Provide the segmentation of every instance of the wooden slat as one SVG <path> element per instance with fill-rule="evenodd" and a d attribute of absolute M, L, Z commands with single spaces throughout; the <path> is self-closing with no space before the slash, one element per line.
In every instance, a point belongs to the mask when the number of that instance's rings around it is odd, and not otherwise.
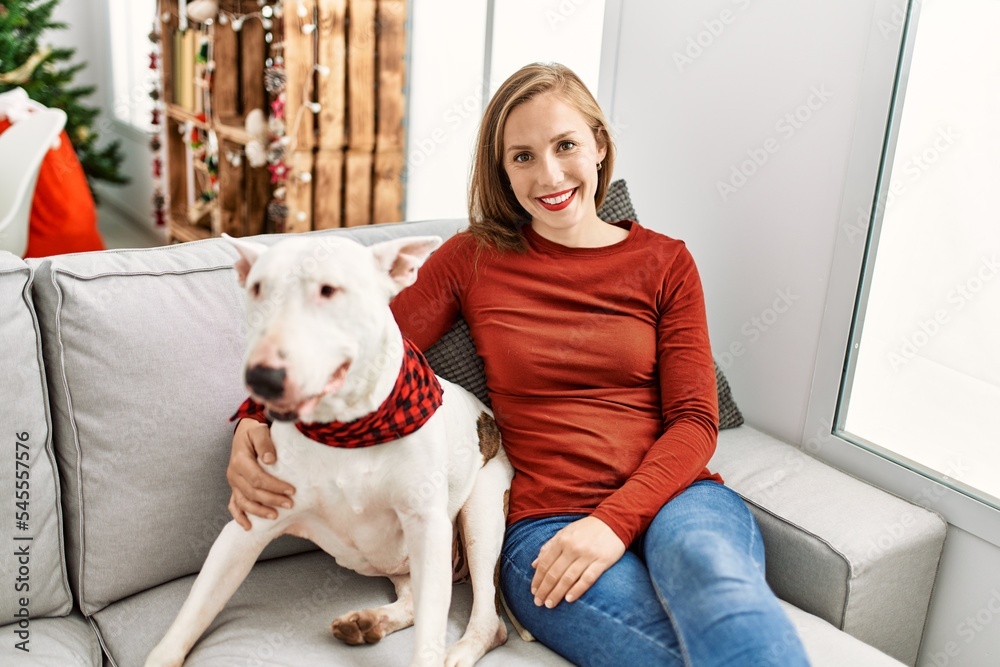
<path fill-rule="evenodd" d="M 218 223 L 220 233 L 224 232 L 236 237 L 243 236 L 245 231 L 243 187 L 245 158 L 241 159 L 240 164 L 236 166 L 230 163 L 230 154 L 241 155 L 243 148 L 240 144 L 224 140 L 219 145 L 218 167 L 219 175 L 219 194 L 217 200 L 217 204 L 219 212 Z"/>
<path fill-rule="evenodd" d="M 376 84 L 375 65 L 375 56 L 377 41 L 375 21 L 376 17 L 376 0 L 350 0 L 349 8 L 350 18 L 348 37 L 348 56 L 347 61 L 349 126 L 348 146 L 354 150 L 373 150 L 375 142 L 375 88 Z"/>
<path fill-rule="evenodd" d="M 345 139 L 346 104 L 346 72 L 347 60 L 346 23 L 347 0 L 318 0 L 320 37 L 319 41 L 318 64 L 329 69 L 329 74 L 318 76 L 318 93 L 317 98 L 321 105 L 319 121 L 319 146 L 321 150 L 342 150 Z"/>
<path fill-rule="evenodd" d="M 377 147 L 381 150 L 392 148 L 402 148 L 404 144 L 404 134 L 405 98 L 404 94 L 406 38 L 405 32 L 406 4 L 404 0 L 378 0 L 378 19 L 380 28 L 378 38 L 378 92 Z"/>
<path fill-rule="evenodd" d="M 190 225 L 181 217 L 171 216 L 168 226 L 171 242 L 185 242 L 199 240 L 210 237 L 211 233 L 208 229 Z"/>
<path fill-rule="evenodd" d="M 240 107 L 241 101 L 239 89 L 240 85 L 239 70 L 239 36 L 229 25 L 221 25 L 217 22 L 212 26 L 214 67 L 212 84 L 213 112 L 215 121 L 230 125 L 244 125 Z"/>
<path fill-rule="evenodd" d="M 344 158 L 342 150 L 321 150 L 316 154 L 315 173 L 314 219 L 313 224 L 313 229 L 328 229 L 342 226 L 342 197 L 344 166 Z"/>
<path fill-rule="evenodd" d="M 377 41 L 375 0 L 349 0 L 349 28 L 347 38 L 347 113 L 348 117 L 347 148 L 345 160 L 344 211 L 344 226 L 354 226 L 369 224 L 371 220 L 372 196 L 373 151 L 375 146 L 376 78 L 375 60 Z"/>
<path fill-rule="evenodd" d="M 267 46 L 264 39 L 265 31 L 260 20 L 254 19 L 245 21 L 240 33 L 241 64 L 241 117 L 245 120 L 246 114 L 253 109 L 259 109 L 267 113 L 266 104 L 266 92 L 264 88 L 264 63 Z M 255 0 L 251 2 L 243 2 L 243 12 L 251 12 L 260 11 Z"/>
<path fill-rule="evenodd" d="M 372 188 L 373 154 L 367 150 L 348 150 L 346 154 L 344 201 L 344 226 L 354 226 L 365 225 L 371 223 L 372 197 Z"/>
<path fill-rule="evenodd" d="M 290 170 L 286 184 L 286 201 L 289 212 L 284 231 L 297 233 L 312 230 L 313 200 L 313 181 L 303 182 L 299 176 L 303 173 L 313 173 L 313 153 L 308 150 L 299 150 L 288 157 L 288 163 Z M 300 213 L 306 213 L 300 220 Z"/>
<path fill-rule="evenodd" d="M 307 82 L 312 80 L 314 56 L 314 35 L 303 33 L 303 26 L 312 23 L 315 0 L 298 0 L 285 9 L 283 19 L 286 23 L 284 40 L 286 73 L 287 74 L 285 112 L 289 135 L 293 130 L 299 111 L 303 106 L 303 98 Z M 296 149 L 310 149 L 315 145 L 314 118 L 310 110 L 303 110 L 296 136 L 292 138 Z M 304 7 L 306 16 L 299 16 L 298 6 Z"/>
<path fill-rule="evenodd" d="M 270 171 L 265 167 L 252 168 L 247 163 L 244 170 L 245 186 L 245 201 L 246 213 L 244 234 L 250 235 L 264 234 L 266 226 L 266 209 L 271 196 L 270 181 Z"/>
<path fill-rule="evenodd" d="M 178 6 L 178 0 L 162 0 L 160 7 L 161 16 L 156 20 L 160 20 L 160 43 L 161 51 L 160 66 L 162 73 L 162 79 L 161 100 L 165 103 L 174 103 L 173 94 L 173 34 L 178 28 L 178 20 L 177 16 Z M 168 17 L 166 21 L 161 21 L 164 14 Z"/>
<path fill-rule="evenodd" d="M 383 151 L 378 151 L 375 155 L 375 172 L 374 179 L 372 223 L 397 222 L 403 219 L 402 205 L 403 197 L 403 191 L 402 172 L 404 164 L 404 153 L 402 148 L 394 148 Z"/>
<path fill-rule="evenodd" d="M 210 129 L 210 124 L 197 118 L 196 114 L 180 106 L 171 103 L 166 106 L 167 114 L 171 117 L 177 120 L 191 123 L 191 126 L 206 130 Z"/>
<path fill-rule="evenodd" d="M 181 123 L 168 116 L 163 120 L 166 124 L 165 138 L 166 142 L 166 171 L 168 178 L 169 197 L 171 213 L 183 216 L 186 208 L 187 196 L 187 186 L 185 145 L 186 137 L 180 133 Z"/>
<path fill-rule="evenodd" d="M 406 37 L 405 33 L 406 11 L 406 0 L 378 0 L 378 20 L 380 29 L 378 37 L 378 107 L 373 194 L 372 223 L 402 221 L 403 186 L 402 181 L 405 141 L 404 131 L 405 99 L 404 93 Z"/>

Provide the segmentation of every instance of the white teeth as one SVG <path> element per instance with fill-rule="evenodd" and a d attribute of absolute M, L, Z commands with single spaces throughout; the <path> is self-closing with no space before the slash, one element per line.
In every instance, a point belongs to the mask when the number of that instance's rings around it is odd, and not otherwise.
<path fill-rule="evenodd" d="M 556 205 L 565 201 L 571 197 L 574 191 L 575 190 L 571 190 L 559 196 L 548 198 L 540 198 L 542 202 L 543 202 L 549 205 Z"/>

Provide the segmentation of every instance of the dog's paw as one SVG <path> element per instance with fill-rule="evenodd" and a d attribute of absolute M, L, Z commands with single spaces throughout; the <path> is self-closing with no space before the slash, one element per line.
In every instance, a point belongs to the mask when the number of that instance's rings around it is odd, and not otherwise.
<path fill-rule="evenodd" d="M 350 645 L 374 644 L 381 640 L 388 632 L 385 621 L 385 615 L 380 613 L 376 610 L 364 610 L 346 614 L 334 620 L 331 625 L 332 634 L 342 641 Z"/>
<path fill-rule="evenodd" d="M 445 667 L 473 667 L 487 652 L 505 643 L 507 639 L 507 630 L 505 624 L 496 618 L 496 624 L 479 629 L 474 629 L 470 627 L 460 641 L 455 644 L 449 649 L 445 661 Z"/>

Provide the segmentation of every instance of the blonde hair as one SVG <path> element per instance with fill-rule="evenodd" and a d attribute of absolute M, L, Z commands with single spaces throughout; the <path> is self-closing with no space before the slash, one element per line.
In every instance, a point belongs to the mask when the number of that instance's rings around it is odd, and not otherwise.
<path fill-rule="evenodd" d="M 517 200 L 503 166 L 503 134 L 508 117 L 513 109 L 545 93 L 554 93 L 583 116 L 590 127 L 598 144 L 607 147 L 606 155 L 598 172 L 598 183 L 595 195 L 595 207 L 599 208 L 603 203 L 612 175 L 615 153 L 606 118 L 593 96 L 577 75 L 564 65 L 553 63 L 533 63 L 520 69 L 504 82 L 490 100 L 480 126 L 470 182 L 469 195 L 470 232 L 482 246 L 490 246 L 498 250 L 524 251 L 527 245 L 519 229 L 531 219 Z"/>

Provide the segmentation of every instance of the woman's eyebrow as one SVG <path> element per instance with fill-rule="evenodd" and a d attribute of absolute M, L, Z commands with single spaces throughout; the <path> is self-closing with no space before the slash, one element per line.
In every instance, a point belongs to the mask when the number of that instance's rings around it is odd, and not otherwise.
<path fill-rule="evenodd" d="M 569 130 L 561 133 L 549 140 L 549 143 L 555 143 L 575 134 L 575 131 Z M 526 145 L 514 145 L 507 148 L 505 152 L 508 153 L 512 151 L 529 150 L 533 147 Z"/>

